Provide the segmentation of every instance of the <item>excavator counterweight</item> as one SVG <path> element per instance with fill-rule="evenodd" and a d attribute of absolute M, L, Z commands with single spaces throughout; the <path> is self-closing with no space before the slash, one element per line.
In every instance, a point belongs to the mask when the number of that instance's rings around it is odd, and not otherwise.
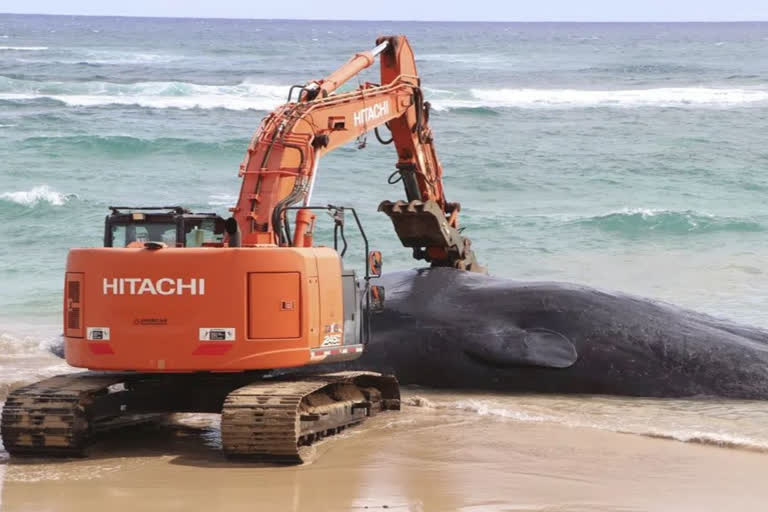
<path fill-rule="evenodd" d="M 294 462 L 306 461 L 312 444 L 382 410 L 399 409 L 399 388 L 395 377 L 365 372 L 321 374 L 308 371 L 314 365 L 360 358 L 371 335 L 370 314 L 381 306 L 384 291 L 370 282 L 380 274 L 380 253 L 371 251 L 354 207 L 311 205 L 320 157 L 372 130 L 388 128 L 394 145 L 398 157 L 393 176 L 403 183 L 406 201 L 384 202 L 378 208 L 391 218 L 398 237 L 417 259 L 462 270 L 483 271 L 459 226 L 460 204 L 447 202 L 429 121 L 429 102 L 425 103 L 411 47 L 404 36 L 379 37 L 373 50 L 359 53 L 326 78 L 290 88 L 289 101 L 265 117 L 252 139 L 238 173 L 242 179 L 239 197 L 229 220 L 212 213 L 194 213 L 181 207 L 113 207 L 104 224 L 104 247 L 71 249 L 67 261 L 63 302 L 63 320 L 66 362 L 89 371 L 51 378 L 13 391 L 7 399 L 0 426 L 5 449 L 12 455 L 81 455 L 97 432 L 154 420 L 168 412 L 221 412 L 222 446 L 228 455 Z M 363 273 L 359 275 L 346 260 L 345 220 L 352 218 L 364 244 Z M 381 84 L 365 83 L 346 93 L 338 88 L 380 58 Z M 315 244 L 314 233 L 318 209 L 329 213 L 333 223 L 333 248 Z"/>

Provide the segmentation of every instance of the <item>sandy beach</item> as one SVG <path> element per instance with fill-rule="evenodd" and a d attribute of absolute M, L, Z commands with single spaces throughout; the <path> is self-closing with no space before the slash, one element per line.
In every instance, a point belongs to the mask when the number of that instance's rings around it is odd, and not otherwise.
<path fill-rule="evenodd" d="M 704 445 L 538 421 L 530 422 L 464 409 L 435 407 L 448 396 L 424 390 L 405 390 L 406 407 L 399 413 L 387 413 L 320 445 L 316 461 L 299 467 L 271 466 L 229 461 L 219 453 L 216 415 L 179 416 L 158 427 L 117 434 L 94 445 L 88 459 L 15 461 L 5 457 L 0 463 L 3 511 L 253 510 L 300 511 L 387 510 L 420 511 L 531 511 L 654 510 L 685 511 L 718 510 L 764 510 L 768 492 L 764 484 L 768 454 L 755 451 Z"/>

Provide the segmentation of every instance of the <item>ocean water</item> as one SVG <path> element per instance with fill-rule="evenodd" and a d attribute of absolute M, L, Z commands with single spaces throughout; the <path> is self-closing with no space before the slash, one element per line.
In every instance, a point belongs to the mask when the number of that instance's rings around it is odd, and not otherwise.
<path fill-rule="evenodd" d="M 768 327 L 768 146 L 765 141 L 768 100 L 768 24 L 567 24 L 370 22 L 158 19 L 0 15 L 0 344 L 4 365 L 37 376 L 62 369 L 54 361 L 34 359 L 60 331 L 61 289 L 66 252 L 72 246 L 99 246 L 109 204 L 178 204 L 200 211 L 228 212 L 239 189 L 237 170 L 246 146 L 261 117 L 287 98 L 288 86 L 323 77 L 357 51 L 370 48 L 379 34 L 406 33 L 414 49 L 426 96 L 435 109 L 431 120 L 444 170 L 447 199 L 462 202 L 462 222 L 479 258 L 493 274 L 517 279 L 574 281 L 658 298 L 744 322 Z M 381 200 L 403 198 L 401 187 L 386 184 L 396 159 L 391 147 L 380 145 L 370 135 L 366 149 L 342 148 L 322 159 L 315 191 L 316 204 L 344 204 L 358 208 L 373 246 L 384 251 L 385 270 L 412 268 L 416 264 L 396 239 L 389 220 L 375 209 Z M 749 427 L 750 445 L 768 444 L 768 437 Z M 374 67 L 359 79 L 378 81 Z M 761 405 L 752 405 L 743 413 L 748 418 Z"/>

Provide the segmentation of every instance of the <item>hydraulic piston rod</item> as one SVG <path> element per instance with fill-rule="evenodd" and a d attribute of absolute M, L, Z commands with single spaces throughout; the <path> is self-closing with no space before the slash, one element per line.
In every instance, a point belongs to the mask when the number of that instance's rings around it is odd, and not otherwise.
<path fill-rule="evenodd" d="M 318 97 L 325 97 L 329 94 L 337 89 L 351 78 L 356 75 L 361 71 L 369 67 L 375 62 L 375 58 L 389 47 L 389 41 L 384 41 L 369 51 L 356 53 L 349 61 L 322 80 L 310 83 L 304 88 L 307 92 L 306 100 L 310 100 Z"/>

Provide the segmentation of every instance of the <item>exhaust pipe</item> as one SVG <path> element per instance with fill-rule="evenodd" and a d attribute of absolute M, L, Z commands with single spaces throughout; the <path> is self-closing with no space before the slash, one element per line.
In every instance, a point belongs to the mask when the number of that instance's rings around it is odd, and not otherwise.
<path fill-rule="evenodd" d="M 238 224 L 236 220 L 232 217 L 225 220 L 225 229 L 228 235 L 228 241 L 229 247 L 241 247 L 241 232 Z"/>

